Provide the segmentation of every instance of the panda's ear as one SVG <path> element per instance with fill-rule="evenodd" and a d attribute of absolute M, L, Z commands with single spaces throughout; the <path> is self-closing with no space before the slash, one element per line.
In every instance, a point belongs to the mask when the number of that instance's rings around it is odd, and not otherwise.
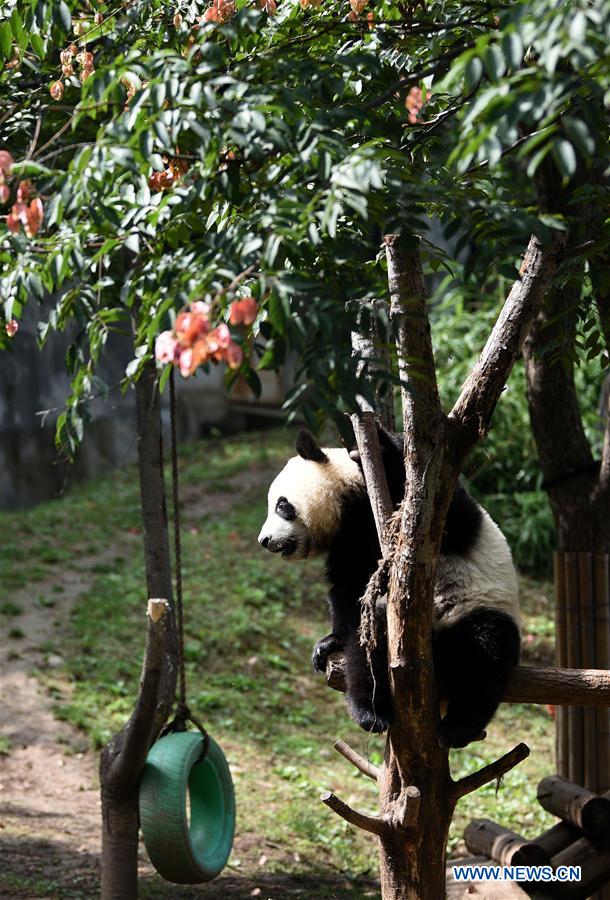
<path fill-rule="evenodd" d="M 395 435 L 386 430 L 380 423 L 376 423 L 377 431 L 381 453 L 384 463 L 387 468 L 388 463 L 398 464 L 402 464 L 403 460 L 403 451 L 402 446 L 403 440 L 401 435 Z M 353 460 L 362 468 L 362 461 L 357 446 L 354 446 L 349 453 L 350 458 Z"/>
<path fill-rule="evenodd" d="M 298 454 L 304 459 L 320 463 L 324 463 L 328 462 L 328 458 L 318 445 L 312 434 L 306 430 L 301 430 L 298 434 L 296 439 L 295 446 Z"/>

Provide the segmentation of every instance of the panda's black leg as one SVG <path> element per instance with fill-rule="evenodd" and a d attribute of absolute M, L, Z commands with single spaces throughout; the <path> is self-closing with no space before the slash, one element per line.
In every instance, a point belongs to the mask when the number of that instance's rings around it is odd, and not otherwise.
<path fill-rule="evenodd" d="M 387 655 L 385 635 L 379 634 L 379 646 L 372 652 L 370 666 L 367 658 L 366 649 L 360 646 L 357 632 L 349 640 L 345 650 L 346 670 L 347 702 L 350 713 L 355 722 L 366 731 L 379 733 L 385 731 L 392 721 L 392 709 L 387 667 Z"/>
<path fill-rule="evenodd" d="M 447 701 L 447 711 L 439 726 L 439 738 L 444 745 L 450 747 L 462 747 L 477 739 L 495 713 L 504 693 L 511 674 L 519 659 L 520 639 L 516 624 L 510 616 L 503 612 L 491 610 L 478 610 L 452 625 L 438 627 L 434 637 L 435 668 L 440 693 Z"/>
<path fill-rule="evenodd" d="M 312 655 L 312 664 L 315 671 L 325 672 L 328 656 L 335 652 L 344 651 L 351 638 L 358 631 L 360 616 L 360 607 L 357 593 L 343 591 L 334 587 L 329 591 L 328 602 L 329 609 L 331 616 L 331 632 L 319 640 L 314 647 Z"/>

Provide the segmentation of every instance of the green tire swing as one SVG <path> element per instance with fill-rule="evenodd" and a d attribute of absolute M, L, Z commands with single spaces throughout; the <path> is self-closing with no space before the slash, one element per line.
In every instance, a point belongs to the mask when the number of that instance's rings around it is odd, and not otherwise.
<path fill-rule="evenodd" d="M 175 717 L 149 751 L 140 781 L 139 792 L 139 810 L 141 830 L 148 855 L 153 866 L 164 879 L 177 884 L 197 884 L 212 880 L 220 873 L 227 863 L 232 848 L 235 826 L 235 795 L 228 763 L 220 747 L 208 734 L 199 721 L 192 716 L 186 702 L 186 689 L 183 644 L 183 617 L 177 459 L 174 370 L 170 374 L 170 398 L 175 558 L 180 690 Z M 199 731 L 186 731 L 186 721 L 194 722 Z"/>
<path fill-rule="evenodd" d="M 225 866 L 231 851 L 235 825 L 235 804 L 232 780 L 224 754 L 213 738 L 208 738 L 207 752 L 200 758 L 206 741 L 200 732 L 172 732 L 159 739 L 150 750 L 141 779 L 139 797 L 140 821 L 147 853 L 156 870 L 166 880 L 181 884 L 197 884 L 215 878 Z M 190 817 L 187 808 L 187 794 L 190 798 Z"/>

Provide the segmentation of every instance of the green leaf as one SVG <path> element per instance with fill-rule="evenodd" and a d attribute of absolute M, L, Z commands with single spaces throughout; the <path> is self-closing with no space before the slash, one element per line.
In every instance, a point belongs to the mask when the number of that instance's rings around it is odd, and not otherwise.
<path fill-rule="evenodd" d="M 30 35 L 30 43 L 34 51 L 39 57 L 43 61 L 45 57 L 45 43 L 40 34 L 36 32 L 32 31 Z"/>
<path fill-rule="evenodd" d="M 12 55 L 12 32 L 9 20 L 5 20 L 0 26 L 0 52 L 4 59 L 10 59 Z"/>
<path fill-rule="evenodd" d="M 503 55 L 499 47 L 495 44 L 488 47 L 486 51 L 484 60 L 487 73 L 491 81 L 496 81 L 503 76 L 506 68 Z"/>
<path fill-rule="evenodd" d="M 158 118 L 153 124 L 153 128 L 157 137 L 157 138 L 163 149 L 171 152 L 172 146 L 169 133 L 163 122 Z"/>
<path fill-rule="evenodd" d="M 41 300 L 44 298 L 45 292 L 40 278 L 36 272 L 30 272 L 26 279 L 26 287 L 29 293 L 31 293 L 36 299 Z"/>
<path fill-rule="evenodd" d="M 552 147 L 553 155 L 561 173 L 565 177 L 571 177 L 576 170 L 577 164 L 576 154 L 570 142 L 564 139 L 559 139 L 554 141 Z"/>
<path fill-rule="evenodd" d="M 151 103 L 153 110 L 157 111 L 162 108 L 166 97 L 166 87 L 164 83 L 157 83 L 150 88 L 150 95 Z"/>
<path fill-rule="evenodd" d="M 140 250 L 140 241 L 138 233 L 133 233 L 128 236 L 124 242 L 124 246 L 135 254 L 139 254 Z"/>
<path fill-rule="evenodd" d="M 26 30 L 25 30 L 17 9 L 14 9 L 11 15 L 11 26 L 13 35 L 20 49 L 23 50 L 27 47 L 29 38 Z"/>
<path fill-rule="evenodd" d="M 468 92 L 472 91 L 478 84 L 483 73 L 483 65 L 481 61 L 478 57 L 474 56 L 467 62 L 464 72 L 465 85 Z"/>
<path fill-rule="evenodd" d="M 72 28 L 72 18 L 70 10 L 65 0 L 61 0 L 58 7 L 59 16 L 66 32 L 71 32 Z"/>
<path fill-rule="evenodd" d="M 24 161 L 13 164 L 13 173 L 22 176 L 37 176 L 50 174 L 50 170 L 44 165 L 33 160 L 24 160 Z"/>
<path fill-rule="evenodd" d="M 562 124 L 569 138 L 573 142 L 584 157 L 593 157 L 595 153 L 595 141 L 591 135 L 587 126 L 583 120 L 565 116 L 562 120 Z"/>
<path fill-rule="evenodd" d="M 517 32 L 513 32 L 503 37 L 502 46 L 506 61 L 508 66 L 515 70 L 519 68 L 523 59 L 523 44 L 520 36 Z"/>

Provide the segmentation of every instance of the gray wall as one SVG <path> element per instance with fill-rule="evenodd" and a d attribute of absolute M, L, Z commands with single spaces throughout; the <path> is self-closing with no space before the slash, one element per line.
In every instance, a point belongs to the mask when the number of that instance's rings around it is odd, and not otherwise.
<path fill-rule="evenodd" d="M 37 307 L 32 303 L 26 310 L 9 350 L 0 354 L 0 508 L 25 507 L 58 495 L 73 481 L 92 476 L 132 459 L 135 453 L 135 415 L 134 392 L 131 387 L 123 397 L 119 388 L 112 389 L 107 401 L 100 397 L 90 404 L 91 422 L 85 426 L 85 437 L 75 463 L 70 465 L 60 459 L 54 445 L 55 422 L 69 394 L 69 383 L 64 361 L 68 340 L 66 336 L 53 334 L 43 349 L 39 349 L 36 342 Z M 225 372 L 220 367 L 187 380 L 177 379 L 177 420 L 180 440 L 199 438 L 210 426 L 222 423 L 227 416 L 228 404 L 223 380 Z M 132 355 L 131 340 L 114 334 L 109 341 L 98 373 L 109 386 L 118 384 Z M 167 388 L 164 397 L 164 421 L 169 422 Z M 45 415 L 37 415 L 43 410 L 51 410 Z"/>

